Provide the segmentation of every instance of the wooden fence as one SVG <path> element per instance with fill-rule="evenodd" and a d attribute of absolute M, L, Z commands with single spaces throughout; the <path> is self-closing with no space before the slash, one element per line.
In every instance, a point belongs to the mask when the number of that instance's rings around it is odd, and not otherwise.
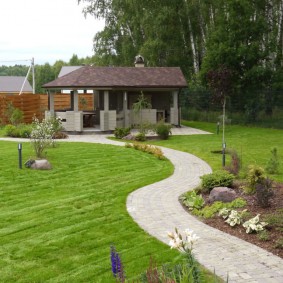
<path fill-rule="evenodd" d="M 10 121 L 8 121 L 7 113 L 8 105 L 11 104 L 16 108 L 20 109 L 23 113 L 24 119 L 23 123 L 31 123 L 34 116 L 40 119 L 43 119 L 45 114 L 45 110 L 48 110 L 48 94 L 26 94 L 18 95 L 0 94 L 0 124 L 6 124 Z M 70 109 L 71 105 L 70 96 L 69 94 L 65 94 L 58 93 L 54 97 L 55 110 L 60 111 L 58 110 L 64 111 Z M 92 111 L 93 109 L 93 94 L 79 94 L 79 110 Z"/>

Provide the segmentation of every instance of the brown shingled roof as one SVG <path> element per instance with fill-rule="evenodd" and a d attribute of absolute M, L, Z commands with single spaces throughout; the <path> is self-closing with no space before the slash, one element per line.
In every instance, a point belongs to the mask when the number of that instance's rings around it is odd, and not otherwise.
<path fill-rule="evenodd" d="M 145 67 L 141 68 L 133 67 L 100 67 L 84 66 L 53 81 L 43 85 L 44 88 L 58 88 L 62 89 L 73 88 L 178 88 L 187 87 L 187 83 L 180 68 L 176 67 Z"/>

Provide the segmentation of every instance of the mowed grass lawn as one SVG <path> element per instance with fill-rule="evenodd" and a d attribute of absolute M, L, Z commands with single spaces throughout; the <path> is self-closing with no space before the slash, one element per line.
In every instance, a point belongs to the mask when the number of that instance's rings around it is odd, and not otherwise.
<path fill-rule="evenodd" d="M 165 178 L 172 174 L 173 168 L 169 161 L 161 161 L 148 154 L 128 148 L 106 145 L 79 143 L 60 143 L 57 148 L 48 149 L 47 156 L 53 166 L 52 171 L 37 171 L 24 168 L 18 169 L 18 151 L 16 142 L 0 141 L 0 282 L 115 282 L 111 272 L 110 258 L 109 253 L 111 244 L 115 245 L 117 250 L 121 255 L 128 278 L 133 278 L 148 268 L 151 255 L 159 264 L 181 260 L 178 253 L 141 230 L 128 214 L 126 210 L 126 199 L 128 194 L 138 188 Z M 30 143 L 23 143 L 23 162 L 33 155 Z"/>
<path fill-rule="evenodd" d="M 262 128 L 240 126 L 238 125 L 226 125 L 225 137 L 227 149 L 231 149 L 236 150 L 241 160 L 242 168 L 241 174 L 246 174 L 249 165 L 257 165 L 265 168 L 267 163 L 271 156 L 270 150 L 275 146 L 277 149 L 280 160 L 279 174 L 269 176 L 276 181 L 283 182 L 283 130 Z M 220 170 L 222 167 L 222 154 L 216 154 L 211 151 L 222 150 L 222 128 L 217 136 L 216 130 L 216 124 L 211 123 L 197 122 L 182 121 L 182 124 L 191 127 L 204 130 L 213 133 L 209 135 L 172 136 L 168 140 L 152 142 L 151 143 L 191 153 L 203 159 L 211 166 L 213 170 Z M 229 165 L 230 161 L 230 156 L 226 154 L 226 165 Z"/>

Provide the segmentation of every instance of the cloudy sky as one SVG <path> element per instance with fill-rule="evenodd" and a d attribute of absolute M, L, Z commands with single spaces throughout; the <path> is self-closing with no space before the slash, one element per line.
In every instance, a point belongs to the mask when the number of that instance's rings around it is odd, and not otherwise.
<path fill-rule="evenodd" d="M 1 0 L 0 5 L 0 25 L 1 29 L 0 36 L 0 65 L 26 64 L 16 60 L 29 60 L 34 57 L 35 64 L 43 64 L 47 62 L 53 65 L 56 60 L 69 61 L 73 54 L 77 54 L 79 58 L 93 55 L 93 38 L 96 32 L 103 29 L 103 21 L 98 21 L 89 15 L 85 18 L 82 12 L 83 4 L 78 5 L 77 0 Z"/>

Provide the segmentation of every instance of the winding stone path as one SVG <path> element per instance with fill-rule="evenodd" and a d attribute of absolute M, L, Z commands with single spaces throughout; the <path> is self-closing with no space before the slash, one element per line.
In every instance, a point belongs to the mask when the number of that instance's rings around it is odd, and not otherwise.
<path fill-rule="evenodd" d="M 169 240 L 167 236 L 167 232 L 172 231 L 177 227 L 180 231 L 187 228 L 192 229 L 201 239 L 195 244 L 194 253 L 198 261 L 207 268 L 221 277 L 225 280 L 228 274 L 229 283 L 283 283 L 283 260 L 280 258 L 256 246 L 206 225 L 187 213 L 179 203 L 178 198 L 182 193 L 196 187 L 200 181 L 199 177 L 203 175 L 211 172 L 211 168 L 203 161 L 194 155 L 166 148 L 162 149 L 167 158 L 171 160 L 175 168 L 173 175 L 166 179 L 139 189 L 130 194 L 127 199 L 127 209 L 129 213 L 140 226 L 144 230 L 164 243 L 168 244 Z M 80 136 L 70 136 L 69 141 L 112 144 L 117 145 L 123 145 L 123 143 L 112 141 L 101 135 L 82 135 Z M 178 130 L 178 134 L 196 134 L 205 133 L 196 131 L 190 132 L 187 128 L 186 132 Z"/>

